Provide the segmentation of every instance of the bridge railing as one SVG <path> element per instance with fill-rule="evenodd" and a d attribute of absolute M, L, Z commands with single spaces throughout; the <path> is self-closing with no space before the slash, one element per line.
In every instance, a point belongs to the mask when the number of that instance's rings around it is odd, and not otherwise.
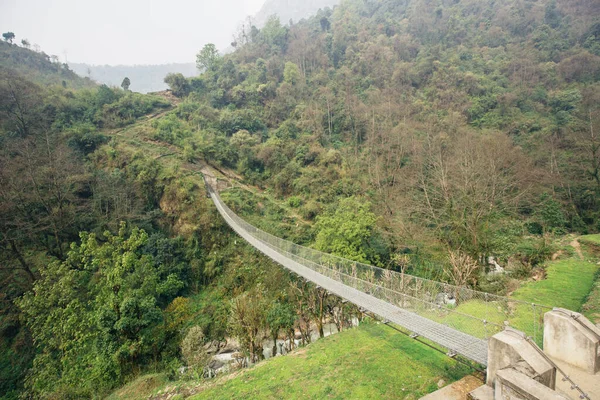
<path fill-rule="evenodd" d="M 508 326 L 523 331 L 540 345 L 543 339 L 543 316 L 551 307 L 521 301 L 501 296 L 422 278 L 353 261 L 298 245 L 265 232 L 246 222 L 225 205 L 216 192 L 215 197 L 227 215 L 253 237 L 271 248 L 304 266 L 332 279 L 376 297 L 389 303 L 478 338 L 487 339 Z"/>

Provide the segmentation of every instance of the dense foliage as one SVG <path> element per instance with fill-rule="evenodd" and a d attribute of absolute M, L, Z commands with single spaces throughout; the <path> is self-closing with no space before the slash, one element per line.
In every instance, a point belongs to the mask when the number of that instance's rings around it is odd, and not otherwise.
<path fill-rule="evenodd" d="M 177 259 L 176 244 L 162 238 L 150 240 L 146 232 L 135 229 L 128 235 L 123 224 L 118 235 L 105 234 L 101 244 L 94 234 L 81 233 L 81 245 L 73 245 L 65 260 L 53 262 L 43 269 L 32 291 L 26 294 L 19 303 L 33 338 L 40 351 L 36 356 L 27 384 L 29 389 L 43 397 L 58 391 L 66 396 L 92 397 L 95 392 L 122 381 L 144 364 L 160 358 L 163 352 L 174 351 L 168 345 L 168 340 L 178 333 L 164 329 L 164 316 L 160 306 L 165 306 L 183 290 L 189 277 L 187 266 Z M 164 263 L 165 258 L 172 262 Z"/>
<path fill-rule="evenodd" d="M 515 253 L 512 244 L 525 234 L 535 234 L 597 231 L 600 212 L 600 142 L 597 134 L 600 67 L 598 5 L 587 2 L 486 2 L 376 1 L 348 0 L 332 10 L 322 10 L 314 17 L 286 27 L 272 17 L 261 30 L 251 27 L 239 32 L 237 51 L 218 59 L 210 48 L 201 49 L 199 60 L 212 56 L 201 77 L 189 79 L 183 102 L 174 113 L 195 131 L 186 141 L 189 159 L 202 158 L 236 170 L 250 183 L 273 189 L 276 196 L 289 199 L 306 219 L 312 219 L 327 207 L 343 208 L 342 198 L 352 196 L 372 202 L 372 212 L 383 217 L 377 227 L 392 234 L 386 253 L 434 245 L 461 249 L 480 261 L 492 254 L 506 259 Z M 356 244 L 328 244 L 318 246 L 348 257 L 356 252 Z M 325 227 L 323 218 L 316 228 Z"/>

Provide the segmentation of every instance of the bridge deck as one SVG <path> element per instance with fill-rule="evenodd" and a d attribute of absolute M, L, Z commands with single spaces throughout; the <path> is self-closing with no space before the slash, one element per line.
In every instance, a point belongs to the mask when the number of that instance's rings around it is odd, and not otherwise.
<path fill-rule="evenodd" d="M 214 191 L 209 189 L 209 193 L 218 210 L 230 227 L 254 247 L 272 259 L 286 268 L 330 292 L 415 333 L 482 365 L 487 365 L 487 341 L 477 338 L 434 321 L 428 319 L 379 299 L 321 274 L 295 261 L 276 249 L 252 235 L 230 216 L 220 198 Z"/>

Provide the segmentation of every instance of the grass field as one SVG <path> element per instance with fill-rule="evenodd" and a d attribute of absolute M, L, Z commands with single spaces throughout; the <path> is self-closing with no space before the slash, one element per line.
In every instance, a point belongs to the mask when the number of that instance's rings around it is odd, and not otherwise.
<path fill-rule="evenodd" d="M 591 234 L 593 235 L 589 235 L 581 236 L 579 239 L 580 242 L 593 245 L 600 247 L 600 234 Z"/>
<path fill-rule="evenodd" d="M 597 272 L 600 267 L 594 263 L 586 260 L 580 260 L 573 258 L 557 261 L 549 263 L 546 269 L 548 277 L 544 280 L 527 283 L 513 293 L 512 297 L 516 299 L 539 304 L 565 308 L 576 311 L 579 311 L 585 302 L 588 295 L 593 288 Z"/>
<path fill-rule="evenodd" d="M 280 399 L 284 398 L 323 399 L 416 399 L 437 389 L 437 383 L 442 379 L 448 383 L 461 378 L 471 372 L 468 368 L 444 355 L 382 324 L 365 323 L 358 327 L 320 340 L 285 356 L 267 360 L 249 369 L 204 382 L 168 382 L 163 374 L 154 374 L 142 376 L 109 396 L 109 400 L 127 400 L 146 399 L 157 394 L 164 398 L 184 398 L 191 390 L 200 392 L 191 398 L 196 400 L 205 399 Z"/>
<path fill-rule="evenodd" d="M 387 327 L 372 323 L 321 340 L 288 356 L 275 358 L 241 373 L 237 378 L 215 383 L 193 398 L 197 400 L 204 399 L 270 399 L 293 398 L 318 399 L 387 399 L 391 398 L 414 399 L 437 389 L 437 382 L 442 379 L 449 383 L 469 373 L 463 366 L 445 356 Z"/>

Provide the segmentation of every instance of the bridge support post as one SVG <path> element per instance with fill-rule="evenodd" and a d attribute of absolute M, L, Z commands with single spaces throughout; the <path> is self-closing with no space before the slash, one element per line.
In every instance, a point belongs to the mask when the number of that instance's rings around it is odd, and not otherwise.
<path fill-rule="evenodd" d="M 494 385 L 498 371 L 511 367 L 532 378 L 541 384 L 551 389 L 555 389 L 556 373 L 556 369 L 540 354 L 524 339 L 525 335 L 521 332 L 512 329 L 508 329 L 494 335 L 489 341 L 488 346 L 488 352 L 487 385 L 492 386 Z"/>
<path fill-rule="evenodd" d="M 554 359 L 559 360 L 584 370 L 593 375 L 600 370 L 600 329 L 591 323 L 587 318 L 580 314 L 564 309 L 556 308 L 544 315 L 544 352 Z"/>

